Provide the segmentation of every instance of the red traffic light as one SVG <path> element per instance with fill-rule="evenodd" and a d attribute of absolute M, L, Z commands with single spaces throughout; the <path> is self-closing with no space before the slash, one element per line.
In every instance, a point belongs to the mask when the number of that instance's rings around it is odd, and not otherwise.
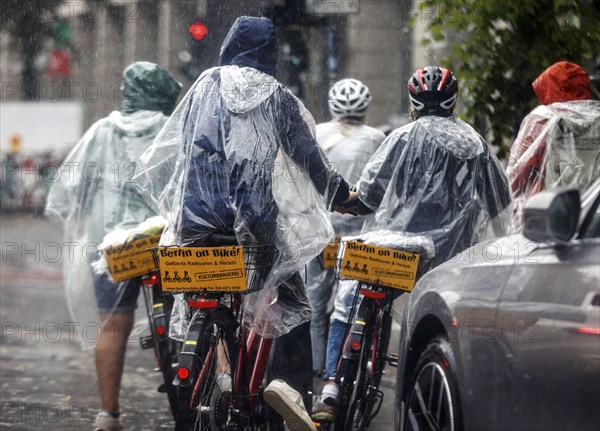
<path fill-rule="evenodd" d="M 208 30 L 206 26 L 201 23 L 197 22 L 190 25 L 189 30 L 191 34 L 194 39 L 199 40 L 203 39 L 208 32 Z"/>

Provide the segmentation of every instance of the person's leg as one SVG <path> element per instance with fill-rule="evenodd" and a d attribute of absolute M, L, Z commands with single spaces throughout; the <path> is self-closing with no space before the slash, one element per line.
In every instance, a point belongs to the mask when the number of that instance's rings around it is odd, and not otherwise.
<path fill-rule="evenodd" d="M 114 312 L 110 316 L 104 315 L 102 321 L 107 320 L 103 324 L 99 338 L 96 344 L 95 354 L 96 366 L 101 402 L 101 409 L 113 413 L 119 413 L 119 394 L 123 372 L 128 338 L 133 328 L 134 320 L 134 310 L 122 312 Z"/>
<path fill-rule="evenodd" d="M 327 351 L 326 364 L 324 378 L 327 379 L 331 379 L 335 377 L 336 370 L 344 339 L 344 337 L 347 327 L 347 322 L 342 322 L 338 320 L 331 320 L 330 327 L 329 336 L 327 344 Z"/>
<path fill-rule="evenodd" d="M 307 265 L 307 285 L 306 290 L 313 309 L 313 314 L 310 326 L 312 348 L 313 372 L 317 373 L 321 373 L 325 366 L 325 362 L 327 338 L 327 306 L 332 293 L 333 287 L 336 281 L 334 271 L 330 269 L 324 269 L 316 258 Z"/>
<path fill-rule="evenodd" d="M 95 348 L 95 360 L 101 404 L 101 411 L 96 421 L 96 429 L 120 429 L 119 414 L 119 395 L 123 373 L 127 343 L 134 324 L 134 315 L 140 290 L 140 279 L 136 278 L 117 284 L 110 281 L 107 274 L 94 275 L 94 286 L 96 299 L 100 314 L 101 330 Z"/>
<path fill-rule="evenodd" d="M 270 375 L 271 381 L 265 389 L 263 396 L 266 402 L 284 419 L 289 431 L 317 431 L 308 413 L 311 409 L 312 399 L 312 358 L 310 334 L 310 322 L 305 322 L 292 329 L 290 332 L 275 339 L 272 348 L 270 366 Z M 304 289 L 304 284 L 299 274 L 295 274 L 283 285 L 279 287 L 277 302 L 289 306 L 295 304 L 299 307 L 303 303 L 308 301 Z"/>

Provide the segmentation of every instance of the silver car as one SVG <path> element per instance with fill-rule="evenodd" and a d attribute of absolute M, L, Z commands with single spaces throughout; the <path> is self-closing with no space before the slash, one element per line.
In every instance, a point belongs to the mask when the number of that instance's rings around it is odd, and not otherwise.
<path fill-rule="evenodd" d="M 524 210 L 524 234 L 506 237 L 474 246 L 427 274 L 417 283 L 404 312 L 401 330 L 396 392 L 395 428 L 401 430 L 578 430 L 598 430 L 600 421 L 600 179 L 592 186 L 581 200 L 578 190 L 568 189 L 542 192 L 532 197 Z"/>

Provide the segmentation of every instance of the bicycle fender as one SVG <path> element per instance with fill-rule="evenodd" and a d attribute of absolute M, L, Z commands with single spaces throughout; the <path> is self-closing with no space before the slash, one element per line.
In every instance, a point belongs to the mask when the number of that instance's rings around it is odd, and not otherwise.
<path fill-rule="evenodd" d="M 207 318 L 207 313 L 203 310 L 196 310 L 188 326 L 183 345 L 179 357 L 179 368 L 187 368 L 190 372 L 189 378 L 184 381 L 181 380 L 177 377 L 174 382 L 175 385 L 183 387 L 189 387 L 195 380 L 198 369 L 199 357 L 198 353 L 201 346 L 198 345 L 204 324 Z"/>

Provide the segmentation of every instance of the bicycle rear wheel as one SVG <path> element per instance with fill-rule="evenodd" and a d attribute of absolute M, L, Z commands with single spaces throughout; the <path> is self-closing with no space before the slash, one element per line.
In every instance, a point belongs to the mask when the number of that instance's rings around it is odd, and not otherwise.
<path fill-rule="evenodd" d="M 167 395 L 171 411 L 175 418 L 177 408 L 177 390 L 173 383 L 176 372 L 173 365 L 177 362 L 177 356 L 180 350 L 181 343 L 169 337 L 169 323 L 173 305 L 173 297 L 170 295 L 163 295 L 160 284 L 152 287 L 152 300 L 153 308 L 151 313 L 152 327 L 151 328 L 155 343 L 155 352 L 160 370 L 163 376 L 164 384 L 161 388 Z"/>
<path fill-rule="evenodd" d="M 196 369 L 189 371 L 192 378 L 191 384 L 186 386 L 178 386 L 178 413 L 176 419 L 176 430 L 181 431 L 196 430 L 226 430 L 230 416 L 229 411 L 232 399 L 232 388 L 237 356 L 237 351 L 235 339 L 236 321 L 229 309 L 223 306 L 219 306 L 208 314 L 196 344 L 196 354 L 199 360 L 195 361 Z"/>

